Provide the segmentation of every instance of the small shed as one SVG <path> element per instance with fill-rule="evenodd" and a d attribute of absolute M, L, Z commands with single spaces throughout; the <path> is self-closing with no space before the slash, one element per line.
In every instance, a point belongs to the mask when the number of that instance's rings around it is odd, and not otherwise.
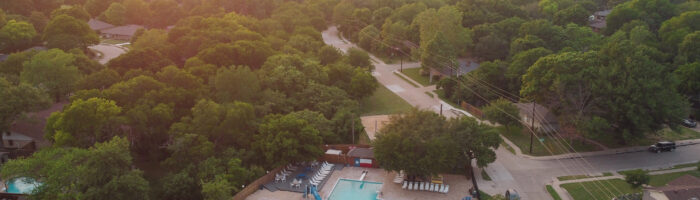
<path fill-rule="evenodd" d="M 333 149 L 327 149 L 322 159 L 332 163 L 344 163 L 344 158 L 343 154 L 341 150 Z"/>
<path fill-rule="evenodd" d="M 373 150 L 372 148 L 352 148 L 347 154 L 349 164 L 350 163 L 354 163 L 354 166 L 359 167 L 377 168 L 379 166 L 378 165 L 374 157 Z"/>

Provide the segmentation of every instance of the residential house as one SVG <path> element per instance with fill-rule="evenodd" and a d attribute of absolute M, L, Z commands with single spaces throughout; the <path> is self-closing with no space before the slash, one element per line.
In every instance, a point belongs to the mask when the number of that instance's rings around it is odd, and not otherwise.
<path fill-rule="evenodd" d="M 658 187 L 652 187 L 644 189 L 643 193 L 642 200 L 700 200 L 700 179 L 694 176 L 690 175 L 685 175 L 669 182 L 666 186 Z"/>
<path fill-rule="evenodd" d="M 93 30 L 97 32 L 101 31 L 102 30 L 111 28 L 115 27 L 114 25 L 95 19 L 90 19 L 88 22 L 89 27 Z"/>
<path fill-rule="evenodd" d="M 35 149 L 35 144 L 34 139 L 30 137 L 23 134 L 22 134 L 9 131 L 8 132 L 2 133 L 2 147 L 8 149 Z"/>
<path fill-rule="evenodd" d="M 519 110 L 519 114 L 522 121 L 527 125 L 533 124 L 535 130 L 541 132 L 548 133 L 555 132 L 560 130 L 560 126 L 558 122 L 557 118 L 554 114 L 549 111 L 549 109 L 539 104 L 533 103 L 514 103 Z M 533 123 L 533 116 L 535 120 Z M 534 116 L 532 115 L 534 111 Z"/>
<path fill-rule="evenodd" d="M 120 26 L 101 30 L 100 33 L 103 38 L 111 39 L 126 40 L 130 40 L 136 33 L 139 29 L 143 29 L 145 27 L 138 25 L 123 25 L 125 26 Z"/>
<path fill-rule="evenodd" d="M 589 25 L 593 30 L 595 32 L 599 32 L 606 27 L 606 20 L 607 16 L 611 13 L 612 10 L 605 10 L 601 11 L 594 12 L 594 14 L 589 17 Z"/>
<path fill-rule="evenodd" d="M 441 78 L 455 76 L 461 76 L 471 71 L 475 70 L 480 66 L 479 63 L 466 59 L 459 59 L 458 61 L 459 67 L 457 68 L 447 67 L 443 67 L 439 69 L 433 68 L 430 69 L 431 82 L 432 80 L 432 76 L 438 76 Z"/>

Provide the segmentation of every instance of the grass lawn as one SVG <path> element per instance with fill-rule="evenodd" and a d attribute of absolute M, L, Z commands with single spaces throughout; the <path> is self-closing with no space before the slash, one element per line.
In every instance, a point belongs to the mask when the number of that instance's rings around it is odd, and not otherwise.
<path fill-rule="evenodd" d="M 588 182 L 563 184 L 562 187 L 568 191 L 575 200 L 584 199 L 610 199 L 609 193 L 605 190 L 600 188 L 601 184 L 604 184 L 605 187 L 610 188 L 614 187 L 624 193 L 640 192 L 642 189 L 634 189 L 627 183 L 621 179 L 611 179 L 613 180 L 596 181 L 600 184 L 594 184 L 594 181 Z M 657 187 L 666 185 L 669 182 L 677 178 L 687 174 L 692 175 L 696 177 L 700 177 L 700 171 L 696 170 L 673 173 L 657 175 L 651 175 L 649 185 Z M 583 185 L 592 193 L 597 196 L 592 197 L 584 190 Z M 612 184 L 613 186 L 609 185 Z"/>
<path fill-rule="evenodd" d="M 533 144 L 532 153 L 529 152 L 530 142 L 530 135 L 526 133 L 522 133 L 521 131 L 527 131 L 520 128 L 511 128 L 507 129 L 503 126 L 499 126 L 501 127 L 496 127 L 501 134 L 507 138 L 517 146 L 519 147 L 524 154 L 532 155 L 537 156 L 548 156 L 553 154 L 555 155 L 573 152 L 569 146 L 565 144 L 561 144 L 565 147 L 560 146 L 558 142 L 565 142 L 558 138 L 552 138 L 554 137 L 539 135 L 539 138 L 545 139 L 541 144 L 535 137 Z M 570 144 L 576 152 L 586 152 L 600 150 L 597 146 L 593 145 L 586 144 L 582 144 L 579 140 L 574 140 L 574 142 Z M 567 144 L 572 141 L 566 140 Z M 552 150 L 551 154 L 549 150 Z"/>
<path fill-rule="evenodd" d="M 446 98 L 445 99 L 444 92 L 442 89 L 439 89 L 434 91 L 438 96 L 440 99 L 449 104 L 455 108 L 457 108 L 461 109 L 463 108 L 459 105 Z"/>
<path fill-rule="evenodd" d="M 700 178 L 700 171 L 696 170 L 691 170 L 693 171 L 689 171 L 672 173 L 657 175 L 650 175 L 651 179 L 650 180 L 649 185 L 657 187 L 666 185 L 669 182 L 677 178 L 687 174 L 695 176 Z"/>
<path fill-rule="evenodd" d="M 111 44 L 116 45 L 116 44 L 120 44 L 130 42 L 128 41 L 122 40 L 108 39 L 104 39 L 100 41 L 102 42 L 101 43 Z"/>
<path fill-rule="evenodd" d="M 372 96 L 366 98 L 360 101 L 360 112 L 362 116 L 378 115 L 393 114 L 409 111 L 412 107 L 412 106 L 395 94 L 383 86 L 379 86 Z"/>
<path fill-rule="evenodd" d="M 425 94 L 432 98 L 434 98 L 434 95 L 431 93 L 426 91 Z"/>
<path fill-rule="evenodd" d="M 546 189 L 552 197 L 555 200 L 561 200 L 561 198 L 557 192 L 555 191 L 551 185 L 546 185 Z"/>
<path fill-rule="evenodd" d="M 394 75 L 400 78 L 411 85 L 417 88 L 419 88 L 419 86 L 414 83 L 403 76 L 395 72 L 393 72 Z"/>
<path fill-rule="evenodd" d="M 431 84 L 428 76 L 424 76 L 420 75 L 420 72 L 421 68 L 411 68 L 409 69 L 403 69 L 402 73 L 410 78 L 424 86 L 427 86 L 434 85 L 436 81 L 435 81 Z"/>
<path fill-rule="evenodd" d="M 623 195 L 619 192 L 625 194 L 641 192 L 641 188 L 634 189 L 627 183 L 621 179 L 609 179 L 611 180 L 594 181 L 578 183 L 570 183 L 561 185 L 561 187 L 567 190 L 574 200 L 596 200 L 594 199 L 603 200 L 611 199 L 615 196 Z M 614 195 L 610 193 L 613 191 Z"/>

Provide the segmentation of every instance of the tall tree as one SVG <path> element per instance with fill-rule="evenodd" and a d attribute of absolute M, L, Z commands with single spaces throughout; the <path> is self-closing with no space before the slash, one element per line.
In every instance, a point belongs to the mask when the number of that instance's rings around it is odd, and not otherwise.
<path fill-rule="evenodd" d="M 43 34 L 43 40 L 46 41 L 49 48 L 59 48 L 65 51 L 75 48 L 79 48 L 84 50 L 90 45 L 97 44 L 99 41 L 97 34 L 88 26 L 86 21 L 83 21 L 67 15 L 60 15 L 53 18 L 46 27 Z"/>
<path fill-rule="evenodd" d="M 49 106 L 50 101 L 49 97 L 44 92 L 37 88 L 26 84 L 15 85 L 0 77 L 0 96 L 4 98 L 0 103 L 0 133 L 3 133 L 9 129 L 12 122 L 24 112 L 33 111 Z"/>
<path fill-rule="evenodd" d="M 62 7 L 51 12 L 51 18 L 58 16 L 63 14 L 68 15 L 80 20 L 87 21 L 91 18 L 90 14 L 81 6 L 77 5 L 72 5 L 74 6 L 70 6 Z"/>
<path fill-rule="evenodd" d="M 77 67 L 73 65 L 75 59 L 73 55 L 62 51 L 58 49 L 53 49 L 41 52 L 33 56 L 29 61 L 24 63 L 20 78 L 22 82 L 28 83 L 47 90 L 49 94 L 53 96 L 55 101 L 60 101 L 61 97 L 73 91 L 75 84 L 79 80 L 81 75 Z"/>
<path fill-rule="evenodd" d="M 215 77 L 211 81 L 214 87 L 216 96 L 219 102 L 231 102 L 235 100 L 237 101 L 252 102 L 257 97 L 261 87 L 259 79 L 256 73 L 252 71 L 247 67 L 232 67 L 228 68 L 223 68 L 219 69 Z"/>
<path fill-rule="evenodd" d="M 122 25 L 125 23 L 126 19 L 126 13 L 127 11 L 125 6 L 120 3 L 116 2 L 113 2 L 108 8 L 108 9 L 103 12 L 99 17 L 102 21 L 103 20 L 108 23 L 116 25 Z"/>
<path fill-rule="evenodd" d="M 97 98 L 91 98 L 86 100 L 78 99 L 74 101 L 60 112 L 56 112 L 51 115 L 47 121 L 45 137 L 56 145 L 61 146 L 89 147 L 95 143 L 107 141 L 119 133 L 119 128 L 118 126 L 121 122 L 119 115 L 122 111 L 121 107 L 117 106 L 114 101 Z"/>
<path fill-rule="evenodd" d="M 149 200 L 149 183 L 144 179 L 140 170 L 132 169 L 132 158 L 129 151 L 129 142 L 123 138 L 116 137 L 103 143 L 98 143 L 88 149 L 76 148 L 64 148 L 52 147 L 41 149 L 30 157 L 13 160 L 3 165 L 0 175 L 6 180 L 19 177 L 28 177 L 32 179 L 41 181 L 41 186 L 30 195 L 31 198 L 42 199 L 54 199 L 63 200 L 84 198 L 85 199 L 103 199 L 107 200 L 130 199 Z"/>
<path fill-rule="evenodd" d="M 519 111 L 517 107 L 511 102 L 505 99 L 500 98 L 494 101 L 491 101 L 489 105 L 483 108 L 484 117 L 490 121 L 503 125 L 507 127 L 519 127 L 521 124 L 519 120 Z"/>
<path fill-rule="evenodd" d="M 130 24 L 136 24 L 145 25 L 147 21 L 151 16 L 151 11 L 146 3 L 142 0 L 124 0 L 123 3 L 126 11 L 125 14 L 125 23 Z"/>
<path fill-rule="evenodd" d="M 462 155 L 461 153 L 457 154 L 456 143 L 451 139 L 447 129 L 445 118 L 431 111 L 424 111 L 413 109 L 407 113 L 399 116 L 395 116 L 390 119 L 390 123 L 382 128 L 373 142 L 374 152 L 375 157 L 382 168 L 392 171 L 397 171 L 404 170 L 408 175 L 415 176 L 428 176 L 437 174 L 450 169 L 456 165 L 458 156 Z"/>
<path fill-rule="evenodd" d="M 32 45 L 34 40 L 37 35 L 33 25 L 29 23 L 21 21 L 9 20 L 0 30 L 0 52 L 14 52 L 26 49 Z"/>
<path fill-rule="evenodd" d="M 455 141 L 457 148 L 455 154 L 459 155 L 458 160 L 463 165 L 471 165 L 471 161 L 468 159 L 463 159 L 470 157 L 476 159 L 478 167 L 484 167 L 496 160 L 496 155 L 493 149 L 497 149 L 501 141 L 498 133 L 494 131 L 495 129 L 480 123 L 473 118 L 469 117 L 463 117 L 450 120 L 448 131 L 451 135 L 451 139 Z"/>
<path fill-rule="evenodd" d="M 255 141 L 252 145 L 253 149 L 262 153 L 262 162 L 268 169 L 283 165 L 287 163 L 313 160 L 322 155 L 323 151 L 321 147 L 323 139 L 319 135 L 319 131 L 309 124 L 309 122 L 291 115 L 267 115 L 261 125 L 260 123 L 258 134 L 255 135 Z"/>

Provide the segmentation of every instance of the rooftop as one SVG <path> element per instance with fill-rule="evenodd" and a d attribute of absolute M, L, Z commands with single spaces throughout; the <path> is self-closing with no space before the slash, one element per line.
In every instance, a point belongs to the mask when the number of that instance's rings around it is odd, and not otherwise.
<path fill-rule="evenodd" d="M 352 149 L 346 154 L 351 157 L 366 158 L 374 158 L 373 151 L 373 149 L 369 148 L 356 148 Z"/>
<path fill-rule="evenodd" d="M 91 29 L 96 31 L 110 28 L 115 27 L 114 25 L 95 19 L 91 19 L 88 21 L 88 25 L 89 25 Z"/>
<path fill-rule="evenodd" d="M 604 20 L 594 20 L 589 23 L 589 26 L 596 28 L 601 29 L 606 27 L 606 21 Z"/>
<path fill-rule="evenodd" d="M 145 27 L 139 25 L 135 25 L 131 24 L 133 25 L 127 25 L 110 28 L 102 30 L 101 33 L 107 34 L 118 35 L 133 36 L 136 32 L 136 31 Z"/>
<path fill-rule="evenodd" d="M 549 109 L 539 104 L 535 104 L 535 118 L 539 119 L 543 117 L 544 115 L 544 119 L 549 122 L 553 122 L 557 121 L 557 120 L 556 116 L 549 111 Z M 518 108 L 521 115 L 533 116 L 533 103 L 514 103 Z"/>
<path fill-rule="evenodd" d="M 606 16 L 610 14 L 612 10 L 610 8 L 609 10 L 605 10 L 599 11 L 594 12 L 594 15 L 597 16 Z"/>

